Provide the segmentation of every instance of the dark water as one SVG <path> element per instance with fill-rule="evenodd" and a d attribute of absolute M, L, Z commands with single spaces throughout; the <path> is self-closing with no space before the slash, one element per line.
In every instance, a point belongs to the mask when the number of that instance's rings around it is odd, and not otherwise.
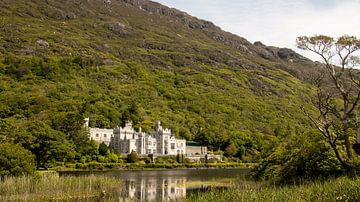
<path fill-rule="evenodd" d="M 154 201 L 175 200 L 186 196 L 195 192 L 204 191 L 218 187 L 219 188 L 223 187 L 224 183 L 232 181 L 244 180 L 249 172 L 251 170 L 243 168 L 244 169 L 182 169 L 160 170 L 138 170 L 140 171 L 132 170 L 111 171 L 91 172 L 61 172 L 60 175 L 85 175 L 89 174 L 104 175 L 120 178 L 123 182 L 121 197 L 123 199 L 132 199 L 144 201 Z"/>

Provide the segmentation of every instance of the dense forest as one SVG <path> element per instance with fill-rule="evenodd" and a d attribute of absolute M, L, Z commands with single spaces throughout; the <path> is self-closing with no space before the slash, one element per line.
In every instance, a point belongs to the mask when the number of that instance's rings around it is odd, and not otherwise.
<path fill-rule="evenodd" d="M 124 0 L 105 2 L 101 0 L 68 0 L 60 2 L 54 0 L 42 1 L 0 0 L 0 159 L 9 169 L 0 170 L 0 174 L 19 173 L 16 169 L 31 167 L 35 165 L 39 168 L 51 166 L 57 162 L 92 161 L 100 156 L 97 144 L 89 140 L 83 125 L 84 117 L 90 117 L 91 127 L 112 128 L 122 124 L 129 119 L 135 123 L 135 127 L 148 131 L 153 130 L 154 120 L 161 120 L 165 126 L 172 129 L 176 136 L 200 142 L 214 152 L 223 151 L 225 156 L 238 158 L 242 161 L 260 163 L 256 170 L 258 179 L 274 178 L 279 181 L 290 181 L 299 176 L 311 178 L 339 174 L 341 170 L 333 155 L 319 133 L 307 118 L 302 108 L 315 115 L 316 110 L 310 101 L 315 91 L 309 80 L 320 65 L 309 60 L 288 49 L 264 46 L 261 42 L 251 43 L 242 38 L 223 31 L 210 22 L 197 19 L 177 10 L 168 8 L 153 2 Z M 28 164 L 13 168 L 11 159 L 21 158 L 19 162 Z"/>

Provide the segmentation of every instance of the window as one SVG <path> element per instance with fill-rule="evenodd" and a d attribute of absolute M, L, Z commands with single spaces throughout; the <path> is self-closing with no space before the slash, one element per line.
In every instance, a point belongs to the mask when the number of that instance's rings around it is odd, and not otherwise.
<path fill-rule="evenodd" d="M 105 139 L 107 136 L 107 134 L 104 134 Z"/>
<path fill-rule="evenodd" d="M 148 154 L 151 154 L 151 151 L 153 150 L 149 149 L 148 152 Z"/>
<path fill-rule="evenodd" d="M 174 150 L 175 148 L 175 143 L 171 143 L 171 149 Z"/>
<path fill-rule="evenodd" d="M 99 137 L 99 134 L 97 132 L 96 137 Z"/>

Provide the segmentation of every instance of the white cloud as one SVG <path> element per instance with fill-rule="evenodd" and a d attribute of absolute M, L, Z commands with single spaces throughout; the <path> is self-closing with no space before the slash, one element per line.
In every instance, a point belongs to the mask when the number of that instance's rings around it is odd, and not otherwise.
<path fill-rule="evenodd" d="M 299 0 L 295 1 L 283 0 L 190 0 L 156 0 L 168 6 L 177 8 L 197 17 L 211 21 L 218 25 L 225 30 L 239 35 L 247 39 L 252 42 L 261 41 L 265 44 L 273 46 L 286 47 L 293 49 L 313 59 L 318 59 L 312 55 L 301 51 L 295 48 L 295 40 L 297 36 L 306 35 L 325 34 L 337 37 L 345 34 L 354 35 L 360 38 L 360 28 L 359 24 L 360 20 L 360 0 Z"/>

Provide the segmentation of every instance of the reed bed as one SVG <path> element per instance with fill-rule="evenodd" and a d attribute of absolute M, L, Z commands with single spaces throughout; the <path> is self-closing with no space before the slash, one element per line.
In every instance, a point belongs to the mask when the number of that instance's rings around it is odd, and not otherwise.
<path fill-rule="evenodd" d="M 93 198 L 111 198 L 120 194 L 121 188 L 121 180 L 105 176 L 96 175 L 82 176 L 64 176 L 60 177 L 57 173 L 47 173 L 41 175 L 33 176 L 11 177 L 5 177 L 0 180 L 0 201 L 6 201 L 10 200 L 21 201 L 36 201 L 59 200 L 77 200 Z"/>
<path fill-rule="evenodd" d="M 337 178 L 339 179 L 334 179 L 323 182 L 314 182 L 297 186 L 285 186 L 281 187 L 269 186 L 257 188 L 251 187 L 243 188 L 245 187 L 239 187 L 222 190 L 214 190 L 209 192 L 193 194 L 182 201 L 194 201 L 198 202 L 205 201 L 215 201 L 219 202 L 240 201 L 265 202 L 269 201 L 272 202 L 288 202 L 311 201 L 319 201 L 323 202 L 334 201 L 346 201 L 348 202 L 360 200 L 360 179 Z"/>

